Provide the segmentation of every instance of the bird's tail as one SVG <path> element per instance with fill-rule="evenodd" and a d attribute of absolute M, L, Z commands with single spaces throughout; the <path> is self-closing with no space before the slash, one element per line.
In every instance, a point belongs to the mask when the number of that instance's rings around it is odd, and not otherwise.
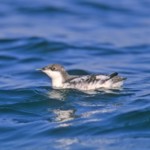
<path fill-rule="evenodd" d="M 115 72 L 109 75 L 110 78 L 108 79 L 111 79 L 119 75 L 117 74 L 119 73 Z"/>
<path fill-rule="evenodd" d="M 123 77 L 118 76 L 118 74 L 119 73 L 115 72 L 109 75 L 111 77 L 108 79 L 111 79 L 113 83 L 121 82 L 122 81 L 128 79 Z"/>

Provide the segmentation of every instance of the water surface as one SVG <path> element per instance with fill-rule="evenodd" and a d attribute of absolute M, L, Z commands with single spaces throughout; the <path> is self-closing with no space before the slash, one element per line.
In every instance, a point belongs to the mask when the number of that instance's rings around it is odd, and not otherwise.
<path fill-rule="evenodd" d="M 107 1 L 103 0 L 77 0 L 73 1 L 69 0 L 54 1 L 42 0 L 21 0 L 23 1 L 15 0 L 1 0 L 0 9 L 0 26 L 1 30 L 0 39 L 0 124 L 0 144 L 2 150 L 10 150 L 17 149 L 26 150 L 41 149 L 45 150 L 52 149 L 82 149 L 133 150 L 150 149 L 150 102 L 150 86 L 149 82 L 150 60 L 150 20 L 150 2 L 146 0 Z M 122 90 L 104 91 L 89 94 L 74 90 L 52 90 L 49 78 L 40 72 L 36 71 L 36 69 L 52 63 L 60 63 L 72 74 L 109 73 L 118 72 L 123 76 L 128 78 Z"/>

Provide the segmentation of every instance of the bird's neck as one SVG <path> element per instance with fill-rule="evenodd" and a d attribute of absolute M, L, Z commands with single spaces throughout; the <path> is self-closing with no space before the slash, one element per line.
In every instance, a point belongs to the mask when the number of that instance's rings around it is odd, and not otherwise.
<path fill-rule="evenodd" d="M 53 78 L 52 79 L 52 86 L 55 88 L 62 88 L 65 81 L 69 78 L 69 74 L 67 72 L 63 72 L 61 75 L 61 76 Z"/>
<path fill-rule="evenodd" d="M 60 78 L 53 78 L 52 81 L 52 87 L 57 88 L 61 88 L 63 85 L 63 78 L 59 77 Z"/>

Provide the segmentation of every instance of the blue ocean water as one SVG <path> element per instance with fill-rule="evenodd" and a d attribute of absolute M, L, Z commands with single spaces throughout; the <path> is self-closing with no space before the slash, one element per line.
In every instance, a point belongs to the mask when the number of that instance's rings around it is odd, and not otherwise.
<path fill-rule="evenodd" d="M 0 144 L 1 150 L 14 150 L 18 149 L 25 150 L 35 150 L 63 149 L 78 150 L 89 149 L 118 150 L 150 150 L 150 84 L 149 82 L 150 76 L 150 1 L 148 0 L 84 0 L 63 0 L 59 1 L 39 0 L 0 0 L 0 68 Z M 70 74 L 79 74 L 107 73 L 118 72 L 123 76 L 128 78 L 122 90 L 108 91 L 103 91 L 89 94 L 73 90 L 53 90 L 49 78 L 40 72 L 36 71 L 36 69 L 52 63 L 59 63 L 65 66 Z"/>

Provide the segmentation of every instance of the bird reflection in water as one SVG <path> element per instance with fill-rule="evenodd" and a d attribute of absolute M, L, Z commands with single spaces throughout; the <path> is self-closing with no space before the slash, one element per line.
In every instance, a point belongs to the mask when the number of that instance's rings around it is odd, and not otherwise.
<path fill-rule="evenodd" d="M 64 110 L 57 109 L 55 110 L 54 111 L 55 116 L 56 114 L 55 121 L 63 122 L 67 121 L 72 120 L 77 117 L 75 114 L 76 111 L 72 109 Z"/>
<path fill-rule="evenodd" d="M 67 108 L 69 109 L 65 108 L 60 108 L 62 109 L 58 108 L 60 109 L 49 110 L 53 112 L 54 116 L 54 120 L 59 122 L 63 122 L 67 121 L 72 120 L 75 118 L 77 118 L 77 115 L 75 114 L 76 110 L 72 108 Z M 69 90 L 64 90 L 55 89 L 48 91 L 48 93 L 47 94 L 50 99 L 58 100 L 61 101 L 65 101 L 67 98 L 69 94 Z"/>
<path fill-rule="evenodd" d="M 54 90 L 48 91 L 47 94 L 50 99 L 64 100 L 66 99 L 68 91 L 66 90 L 62 90 L 56 89 Z"/>

